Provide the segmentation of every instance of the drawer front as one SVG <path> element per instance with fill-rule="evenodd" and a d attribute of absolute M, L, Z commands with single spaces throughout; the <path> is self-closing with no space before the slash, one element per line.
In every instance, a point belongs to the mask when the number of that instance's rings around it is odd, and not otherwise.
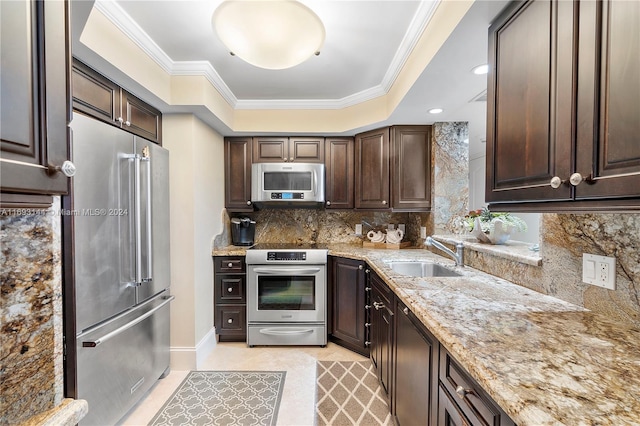
<path fill-rule="evenodd" d="M 245 275 L 219 275 L 215 277 L 216 286 L 215 289 L 215 303 L 218 304 L 242 304 L 246 303 L 245 288 L 246 290 L 245 279 Z"/>
<path fill-rule="evenodd" d="M 487 425 L 508 425 L 513 424 L 510 420 L 497 406 L 481 388 L 451 356 L 448 352 L 443 350 L 441 354 L 440 365 L 440 379 L 443 386 L 455 400 L 458 405 L 467 418 L 471 420 L 472 424 Z"/>
<path fill-rule="evenodd" d="M 216 306 L 216 331 L 220 334 L 246 334 L 246 306 L 233 306 Z"/>
<path fill-rule="evenodd" d="M 214 257 L 214 269 L 216 273 L 245 273 L 245 257 L 229 257 L 225 256 L 223 257 Z"/>

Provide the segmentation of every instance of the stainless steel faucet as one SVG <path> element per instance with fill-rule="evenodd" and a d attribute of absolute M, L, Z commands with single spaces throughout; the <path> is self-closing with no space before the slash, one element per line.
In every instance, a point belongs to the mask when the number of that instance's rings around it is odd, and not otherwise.
<path fill-rule="evenodd" d="M 437 248 L 449 255 L 456 262 L 456 266 L 464 266 L 464 247 L 462 242 L 457 242 L 455 246 L 457 251 L 455 253 L 451 250 L 441 243 L 435 240 L 430 236 L 428 236 L 425 241 L 426 246 L 432 246 Z"/>

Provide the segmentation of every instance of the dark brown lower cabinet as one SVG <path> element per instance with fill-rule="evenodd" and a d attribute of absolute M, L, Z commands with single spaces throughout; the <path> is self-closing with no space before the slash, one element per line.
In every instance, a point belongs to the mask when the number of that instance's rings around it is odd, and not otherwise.
<path fill-rule="evenodd" d="M 329 315 L 329 336 L 331 341 L 368 357 L 369 350 L 366 344 L 367 330 L 367 311 L 366 307 L 367 303 L 366 274 L 365 275 L 366 266 L 364 261 L 333 257 L 329 261 Z"/>
<path fill-rule="evenodd" d="M 214 324 L 220 341 L 246 341 L 246 275 L 245 258 L 241 256 L 215 256 L 214 261 Z"/>
<path fill-rule="evenodd" d="M 370 358 L 374 365 L 381 385 L 386 397 L 390 399 L 392 394 L 392 374 L 393 352 L 394 304 L 394 294 L 379 276 L 375 272 L 370 272 L 371 295 L 370 346 Z"/>
<path fill-rule="evenodd" d="M 460 409 L 452 400 L 445 389 L 441 385 L 439 388 L 439 407 L 438 411 L 439 423 L 440 426 L 471 426 L 471 424 L 460 410 Z"/>
<path fill-rule="evenodd" d="M 417 425 L 432 426 L 436 424 L 438 396 L 438 364 L 439 342 L 425 328 L 415 316 L 401 301 L 396 301 L 395 330 L 394 383 L 393 406 L 392 410 L 397 424 L 405 426 Z"/>

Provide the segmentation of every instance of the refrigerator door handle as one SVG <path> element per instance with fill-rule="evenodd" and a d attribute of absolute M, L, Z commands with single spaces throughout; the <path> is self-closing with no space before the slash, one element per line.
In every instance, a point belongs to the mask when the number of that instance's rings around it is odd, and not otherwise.
<path fill-rule="evenodd" d="M 145 147 L 141 161 L 147 162 L 146 173 L 147 184 L 146 189 L 146 231 L 147 235 L 146 248 L 147 252 L 146 254 L 147 266 L 146 277 L 142 277 L 142 282 L 151 282 L 153 279 L 153 255 L 152 232 L 152 199 L 151 188 L 152 184 L 151 175 L 151 169 L 152 165 L 148 147 Z"/>
<path fill-rule="evenodd" d="M 172 295 L 164 297 L 163 296 L 164 302 L 132 321 L 105 335 L 100 337 L 100 338 L 89 341 L 82 341 L 82 347 L 88 347 L 86 348 L 96 347 L 100 344 L 105 342 L 125 331 L 148 318 L 156 312 L 175 299 L 175 296 Z"/>
<path fill-rule="evenodd" d="M 141 220 L 141 191 L 140 172 L 141 156 L 136 154 L 134 157 L 134 216 L 135 226 L 134 224 L 135 232 L 135 260 L 134 264 L 135 276 L 135 285 L 138 286 L 142 283 L 142 272 L 141 268 L 142 262 L 142 243 Z"/>

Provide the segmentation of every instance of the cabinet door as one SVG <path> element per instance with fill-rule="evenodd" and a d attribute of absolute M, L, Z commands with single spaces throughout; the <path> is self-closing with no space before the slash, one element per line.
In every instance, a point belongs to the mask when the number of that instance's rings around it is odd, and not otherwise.
<path fill-rule="evenodd" d="M 325 161 L 326 177 L 325 194 L 326 200 L 325 207 L 328 209 L 354 209 L 354 140 L 351 138 L 327 138 L 325 142 Z"/>
<path fill-rule="evenodd" d="M 375 273 L 371 273 L 371 284 L 372 288 L 371 297 L 371 324 L 370 328 L 371 332 L 371 359 L 376 368 L 377 374 L 381 385 L 387 396 L 391 395 L 393 332 L 394 321 L 393 302 L 393 294 L 386 284 Z"/>
<path fill-rule="evenodd" d="M 539 0 L 531 0 L 526 2 L 515 2 L 496 19 L 489 30 L 489 56 L 490 70 L 488 78 L 487 105 L 487 163 L 486 200 L 491 203 L 515 201 L 568 200 L 572 198 L 571 185 L 562 185 L 554 190 L 549 184 L 554 175 L 568 180 L 571 165 L 573 113 L 575 47 L 574 2 Z"/>
<path fill-rule="evenodd" d="M 254 210 L 251 201 L 251 162 L 252 138 L 226 138 L 224 142 L 225 168 L 225 206 L 227 210 L 239 212 L 250 212 Z"/>
<path fill-rule="evenodd" d="M 638 140 L 640 133 L 640 48 L 639 30 L 640 26 L 640 3 L 636 1 L 604 1 L 600 2 L 584 1 L 580 3 L 580 17 L 577 113 L 577 172 L 586 177 L 590 175 L 593 180 L 581 183 L 575 189 L 577 199 L 594 199 L 606 197 L 640 197 L 640 144 Z"/>
<path fill-rule="evenodd" d="M 73 108 L 99 120 L 112 124 L 121 125 L 117 120 L 120 117 L 121 105 L 120 87 L 116 84 L 90 68 L 75 58 L 73 59 L 72 80 L 72 92 Z"/>
<path fill-rule="evenodd" d="M 355 136 L 355 209 L 367 209 L 386 210 L 390 208 L 390 156 L 389 127 L 360 134 Z"/>
<path fill-rule="evenodd" d="M 321 137 L 320 138 L 302 137 L 289 137 L 289 149 L 288 153 L 290 162 L 311 163 L 323 163 L 324 161 L 325 150 L 324 149 L 325 139 Z"/>
<path fill-rule="evenodd" d="M 161 113 L 157 110 L 131 94 L 124 90 L 121 90 L 122 98 L 122 115 L 124 119 L 122 128 L 144 138 L 152 141 L 161 144 Z"/>
<path fill-rule="evenodd" d="M 61 1 L 44 2 L 40 1 L 1 1 L 0 6 L 0 61 L 2 69 L 0 119 L 1 158 L 0 177 L 2 191 L 38 194 L 61 194 L 67 192 L 67 177 L 54 170 L 69 158 L 68 125 L 70 119 L 68 74 L 69 52 L 67 46 L 67 31 L 68 3 Z"/>
<path fill-rule="evenodd" d="M 438 373 L 438 341 L 426 331 L 405 305 L 398 301 L 396 305 L 395 332 L 394 381 L 393 412 L 399 425 L 436 425 Z"/>
<path fill-rule="evenodd" d="M 472 426 L 455 402 L 452 401 L 446 390 L 439 386 L 439 405 L 438 426 Z"/>
<path fill-rule="evenodd" d="M 366 302 L 365 283 L 364 262 L 340 258 L 334 258 L 332 264 L 332 274 L 331 279 L 332 287 L 331 292 L 332 316 L 331 335 L 355 350 L 366 352 L 365 341 L 365 306 Z"/>
<path fill-rule="evenodd" d="M 253 163 L 268 162 L 289 162 L 289 143 L 287 137 L 253 137 Z"/>
<path fill-rule="evenodd" d="M 397 211 L 429 211 L 431 206 L 431 126 L 393 126 L 392 131 L 392 145 L 391 180 L 392 210 Z"/>

